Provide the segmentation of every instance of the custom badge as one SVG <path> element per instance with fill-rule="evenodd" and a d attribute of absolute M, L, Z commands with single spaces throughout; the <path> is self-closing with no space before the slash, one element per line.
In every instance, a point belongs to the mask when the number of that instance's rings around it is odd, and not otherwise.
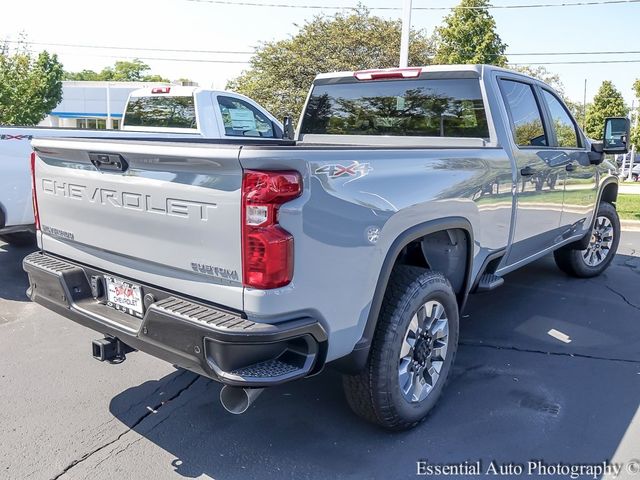
<path fill-rule="evenodd" d="M 316 175 L 325 175 L 330 179 L 344 178 L 348 179 L 346 183 L 365 176 L 373 170 L 369 163 L 364 163 L 353 161 L 352 163 L 347 165 L 337 164 L 328 164 L 318 168 L 314 171 Z"/>

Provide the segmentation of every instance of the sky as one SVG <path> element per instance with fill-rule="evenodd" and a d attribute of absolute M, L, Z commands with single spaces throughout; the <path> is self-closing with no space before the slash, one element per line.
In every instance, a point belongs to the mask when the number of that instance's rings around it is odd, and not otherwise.
<path fill-rule="evenodd" d="M 296 33 L 298 26 L 319 13 L 332 14 L 339 11 L 326 6 L 354 7 L 358 0 L 224 0 L 220 3 L 209 3 L 205 0 L 111 0 L 107 1 L 47 0 L 8 1 L 0 18 L 0 40 L 15 41 L 21 33 L 26 35 L 34 51 L 45 49 L 58 54 L 66 70 L 101 69 L 119 59 L 140 58 L 152 67 L 152 72 L 173 79 L 186 77 L 195 80 L 203 87 L 223 89 L 227 81 L 248 68 L 249 53 L 210 53 L 157 51 L 148 49 L 163 49 L 249 52 L 262 42 L 284 39 Z M 603 80 L 612 80 L 630 107 L 633 97 L 632 84 L 640 75 L 640 2 L 603 5 L 516 9 L 492 9 L 499 35 L 508 46 L 507 54 L 511 63 L 611 60 L 637 60 L 633 63 L 545 65 L 548 70 L 559 75 L 569 98 L 582 103 L 586 78 L 587 102 L 592 98 Z M 412 28 L 423 29 L 430 35 L 450 10 L 413 10 Z M 389 18 L 400 18 L 403 0 L 362 0 L 374 14 Z M 572 3 L 581 0 L 494 0 L 493 5 Z M 453 7 L 457 0 L 413 0 L 413 7 Z M 594 52 L 635 50 L 635 54 L 579 55 L 548 55 L 552 52 Z M 322 9 L 238 5 L 242 2 L 322 6 Z M 50 44 L 120 47 L 116 49 L 82 48 Z M 398 7 L 398 10 L 375 10 L 376 7 Z M 546 55 L 518 55 L 540 51 Z"/>

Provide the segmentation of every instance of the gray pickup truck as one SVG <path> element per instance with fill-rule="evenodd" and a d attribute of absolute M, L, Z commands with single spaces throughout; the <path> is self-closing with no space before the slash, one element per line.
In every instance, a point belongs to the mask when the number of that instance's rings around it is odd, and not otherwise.
<path fill-rule="evenodd" d="M 541 81 L 507 70 L 481 64 L 331 73 L 315 78 L 294 141 L 101 139 L 34 139 L 33 186 L 40 251 L 25 258 L 30 299 L 105 336 L 93 342 L 93 355 L 100 360 L 122 361 L 130 350 L 140 350 L 223 383 L 221 403 L 232 413 L 243 413 L 264 388 L 319 373 L 328 362 L 343 372 L 347 401 L 357 414 L 388 429 L 410 428 L 422 420 L 437 401 L 452 370 L 459 334 L 459 316 L 469 294 L 499 288 L 505 274 L 551 252 L 562 271 L 581 278 L 599 274 L 611 263 L 620 240 L 620 224 L 615 208 L 618 186 L 615 168 L 603 154 L 626 152 L 629 122 L 621 118 L 606 119 L 603 144 L 587 139 L 557 94 Z"/>

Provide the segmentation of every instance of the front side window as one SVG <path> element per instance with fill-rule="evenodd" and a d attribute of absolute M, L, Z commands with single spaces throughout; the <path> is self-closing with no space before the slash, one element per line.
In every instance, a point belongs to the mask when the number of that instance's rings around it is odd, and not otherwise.
<path fill-rule="evenodd" d="M 273 123 L 261 112 L 249 103 L 237 98 L 222 96 L 218 96 L 217 99 L 221 112 L 226 136 L 243 136 L 267 138 L 275 138 Z"/>
<path fill-rule="evenodd" d="M 557 146 L 561 147 L 576 148 L 580 146 L 577 135 L 576 126 L 565 108 L 555 95 L 546 90 L 543 90 L 543 96 L 551 114 L 552 121 L 557 140 Z"/>
<path fill-rule="evenodd" d="M 418 136 L 433 137 L 446 137 L 489 138 L 489 129 L 478 79 L 425 79 L 335 83 L 314 85 L 301 126 L 301 134 Z"/>
<path fill-rule="evenodd" d="M 184 128 L 193 129 L 197 128 L 195 105 L 193 96 L 161 96 L 131 97 L 127 105 L 125 117 L 125 125 L 141 127 Z"/>
<path fill-rule="evenodd" d="M 508 110 L 510 114 L 513 126 L 513 133 L 515 141 L 518 146 L 548 146 L 548 143 L 543 124 L 541 113 L 533 92 L 532 86 L 528 84 L 516 81 L 506 80 L 500 80 L 500 87 Z"/>

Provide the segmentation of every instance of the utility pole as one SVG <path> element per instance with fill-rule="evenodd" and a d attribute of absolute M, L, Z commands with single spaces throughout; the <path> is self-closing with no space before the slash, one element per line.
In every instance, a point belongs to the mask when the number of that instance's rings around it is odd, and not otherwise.
<path fill-rule="evenodd" d="M 587 80 L 586 77 L 584 81 L 583 102 L 582 123 L 582 128 L 583 132 L 585 130 L 586 118 L 586 96 L 587 84 Z"/>
<path fill-rule="evenodd" d="M 404 0 L 403 7 L 401 35 L 400 58 L 399 67 L 404 68 L 408 66 L 409 44 L 409 40 L 411 24 L 411 18 L 412 0 Z"/>
<path fill-rule="evenodd" d="M 630 154 L 628 174 L 627 180 L 631 182 L 633 178 L 632 171 L 634 166 L 635 154 L 635 145 L 632 144 Z M 633 119 L 633 125 L 630 137 L 632 137 L 633 132 L 637 130 L 638 122 L 638 117 L 640 112 L 635 111 L 635 99 L 632 102 L 632 107 L 629 114 L 630 118 L 635 112 L 635 119 Z M 626 141 L 632 140 L 630 138 Z M 632 118 L 629 119 L 632 120 Z"/>

